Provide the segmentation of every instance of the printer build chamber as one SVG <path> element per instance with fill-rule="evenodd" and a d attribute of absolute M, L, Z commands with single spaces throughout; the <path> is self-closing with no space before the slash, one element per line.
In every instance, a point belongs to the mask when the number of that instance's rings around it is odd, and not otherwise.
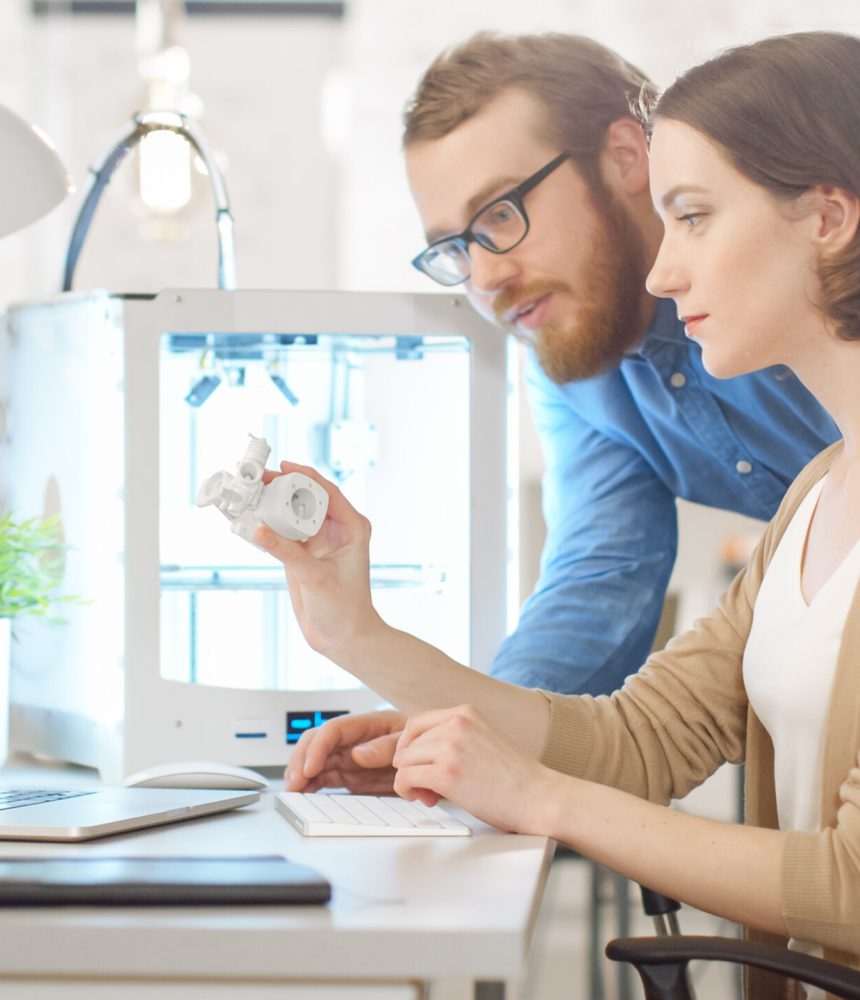
<path fill-rule="evenodd" d="M 63 591 L 85 599 L 67 608 L 67 624 L 23 623 L 13 652 L 11 747 L 97 767 L 105 780 L 117 780 L 142 767 L 178 759 L 210 758 L 252 766 L 282 765 L 302 732 L 333 714 L 372 709 L 381 699 L 306 645 L 292 613 L 280 564 L 239 537 L 215 508 L 199 509 L 194 502 L 201 482 L 218 469 L 235 469 L 252 432 L 272 445 L 271 466 L 281 458 L 317 466 L 374 524 L 371 553 L 374 602 L 385 619 L 434 643 L 456 658 L 485 669 L 506 630 L 514 558 L 509 546 L 513 472 L 507 449 L 512 398 L 507 340 L 472 313 L 458 295 L 170 290 L 153 297 L 122 297 L 95 290 L 12 307 L 6 318 L 9 396 L 4 460 L 7 506 L 20 517 L 59 512 L 67 551 Z"/>

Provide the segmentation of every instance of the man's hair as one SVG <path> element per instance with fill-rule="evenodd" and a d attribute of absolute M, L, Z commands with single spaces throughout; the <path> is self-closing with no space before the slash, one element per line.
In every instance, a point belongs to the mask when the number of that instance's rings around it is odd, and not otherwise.
<path fill-rule="evenodd" d="M 735 169 L 779 198 L 789 201 L 819 185 L 838 187 L 860 197 L 860 38 L 833 32 L 803 32 L 766 39 L 728 50 L 683 74 L 654 102 L 642 102 L 649 131 L 660 118 L 677 121 L 696 129 L 721 147 Z M 860 233 L 841 254 L 819 262 L 818 273 L 821 283 L 821 306 L 843 340 L 860 339 Z M 762 294 L 778 294 L 778 290 L 769 289 Z"/>
<path fill-rule="evenodd" d="M 611 50 L 583 36 L 556 33 L 518 36 L 479 33 L 460 45 L 441 54 L 426 71 L 404 113 L 403 146 L 443 137 L 479 112 L 502 93 L 515 88 L 533 95 L 546 110 L 545 121 L 535 121 L 535 133 L 570 154 L 588 180 L 595 178 L 606 131 L 612 122 L 631 115 L 631 102 L 636 102 L 643 87 L 651 87 L 643 73 Z"/>

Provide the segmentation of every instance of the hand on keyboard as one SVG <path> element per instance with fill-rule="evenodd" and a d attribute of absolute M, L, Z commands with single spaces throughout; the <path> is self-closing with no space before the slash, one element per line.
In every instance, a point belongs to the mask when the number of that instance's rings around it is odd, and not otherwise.
<path fill-rule="evenodd" d="M 477 818 L 507 832 L 548 835 L 548 807 L 571 794 L 571 778 L 541 764 L 538 759 L 488 723 L 475 707 L 464 705 L 422 713 L 409 717 L 394 758 L 396 768 L 395 791 L 409 801 L 419 799 L 428 807 L 443 798 L 455 803 Z"/>
<path fill-rule="evenodd" d="M 471 834 L 470 828 L 451 816 L 439 806 L 427 807 L 420 803 L 411 803 L 397 797 L 384 797 L 342 794 L 282 792 L 276 795 L 275 804 L 278 811 L 304 836 L 467 836 Z"/>
<path fill-rule="evenodd" d="M 406 720 L 404 715 L 395 711 L 379 711 L 362 714 L 340 716 L 306 732 L 294 747 L 285 776 L 287 790 L 313 792 L 321 788 L 345 788 L 354 793 L 393 795 L 394 770 L 392 760 L 398 739 Z"/>

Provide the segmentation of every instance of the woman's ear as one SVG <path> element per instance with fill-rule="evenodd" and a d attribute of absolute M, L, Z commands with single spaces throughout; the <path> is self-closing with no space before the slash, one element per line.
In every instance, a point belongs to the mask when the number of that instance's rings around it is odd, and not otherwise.
<path fill-rule="evenodd" d="M 816 200 L 816 213 L 818 225 L 816 236 L 821 251 L 831 254 L 836 253 L 848 246 L 855 240 L 860 226 L 860 198 L 844 189 L 830 186 L 817 186 L 812 192 Z"/>
<path fill-rule="evenodd" d="M 611 190 L 633 197 L 648 192 L 649 178 L 649 167 L 647 141 L 641 124 L 630 116 L 613 121 L 607 129 L 600 157 L 601 173 L 604 181 Z"/>

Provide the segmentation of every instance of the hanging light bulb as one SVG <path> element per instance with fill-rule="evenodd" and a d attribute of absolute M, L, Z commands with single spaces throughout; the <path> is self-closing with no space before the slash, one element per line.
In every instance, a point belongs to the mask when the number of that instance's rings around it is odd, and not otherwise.
<path fill-rule="evenodd" d="M 160 214 L 170 214 L 183 208 L 191 199 L 191 149 L 184 137 L 169 131 L 154 131 L 141 140 L 139 154 L 139 192 L 142 203 L 148 210 Z"/>
<path fill-rule="evenodd" d="M 182 236 L 186 228 L 180 220 L 197 198 L 197 177 L 206 175 L 206 169 L 184 136 L 171 131 L 156 131 L 144 137 L 137 150 L 137 207 L 150 221 L 150 233 L 161 239 L 174 239 Z M 173 43 L 183 6 L 180 0 L 137 0 L 136 41 L 139 70 L 145 85 L 144 108 L 153 111 L 177 111 L 193 122 L 199 122 L 203 112 L 203 103 L 190 87 L 190 58 L 186 49 Z"/>

